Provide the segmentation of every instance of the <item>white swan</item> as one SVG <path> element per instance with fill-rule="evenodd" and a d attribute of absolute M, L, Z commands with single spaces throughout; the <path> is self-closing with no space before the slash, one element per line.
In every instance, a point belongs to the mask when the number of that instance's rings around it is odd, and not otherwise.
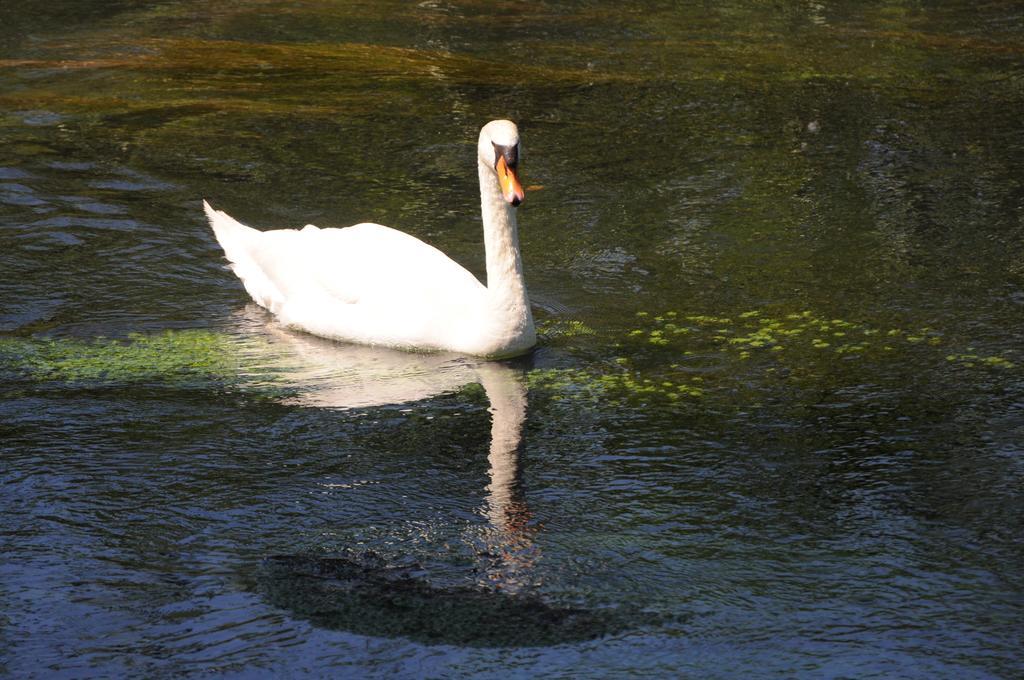
<path fill-rule="evenodd" d="M 536 335 L 525 284 L 517 233 L 516 210 L 525 195 L 517 175 L 520 150 L 518 130 L 511 121 L 495 120 L 482 127 L 477 150 L 486 261 L 487 285 L 482 285 L 471 273 L 435 248 L 406 233 L 367 222 L 343 229 L 321 229 L 309 224 L 300 230 L 288 229 L 260 232 L 242 224 L 203 201 L 206 214 L 231 266 L 255 302 L 275 314 L 285 325 L 335 340 L 413 350 L 442 350 L 495 358 L 522 355 L 535 344 Z"/>

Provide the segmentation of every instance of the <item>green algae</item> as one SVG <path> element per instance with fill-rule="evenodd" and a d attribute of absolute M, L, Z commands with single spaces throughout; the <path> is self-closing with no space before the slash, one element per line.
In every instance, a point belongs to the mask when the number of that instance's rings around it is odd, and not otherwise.
<path fill-rule="evenodd" d="M 527 385 L 532 390 L 548 393 L 553 401 L 567 401 L 614 406 L 629 406 L 649 398 L 672 401 L 684 398 L 697 398 L 703 396 L 704 390 L 697 381 L 657 379 L 640 370 L 619 363 L 616 368 L 608 367 L 599 372 L 590 369 L 576 368 L 551 368 L 530 370 L 527 375 Z"/>
<path fill-rule="evenodd" d="M 978 366 L 1002 369 L 1012 369 L 1016 367 L 1016 364 L 1002 356 L 996 355 L 991 355 L 985 356 L 974 353 L 958 353 L 945 356 L 947 361 L 957 363 L 969 368 L 973 368 Z"/>
<path fill-rule="evenodd" d="M 728 396 L 736 391 L 781 380 L 811 388 L 826 384 L 839 368 L 862 362 L 892 362 L 909 352 L 918 353 L 953 344 L 940 332 L 930 327 L 909 330 L 879 328 L 866 323 L 821 315 L 809 310 L 777 314 L 765 310 L 749 310 L 733 316 L 639 311 L 634 316 L 639 327 L 626 330 L 611 343 L 620 354 L 612 359 L 582 367 L 546 368 L 530 370 L 526 378 L 531 389 L 548 393 L 553 401 L 578 401 L 615 406 L 639 405 L 651 402 L 672 403 L 700 400 L 713 392 Z M 1003 355 L 981 355 L 970 346 L 965 352 L 946 353 L 945 360 L 970 369 L 1010 370 L 1016 368 L 1015 362 Z M 936 351 L 931 359 L 919 357 L 914 362 L 941 368 L 943 355 Z"/>
<path fill-rule="evenodd" d="M 240 384 L 251 371 L 243 359 L 243 342 L 231 336 L 206 330 L 176 330 L 153 334 L 132 334 L 123 339 L 98 338 L 94 339 L 0 337 L 0 358 L 7 366 L 36 380 L 53 382 L 114 384 L 156 382 L 179 385 L 195 383 Z"/>
<path fill-rule="evenodd" d="M 581 321 L 572 319 L 546 319 L 536 324 L 536 329 L 543 342 L 556 342 L 563 339 L 576 338 L 582 336 L 592 336 L 596 334 L 595 330 Z"/>
<path fill-rule="evenodd" d="M 744 360 L 758 354 L 815 349 L 841 355 L 864 354 L 892 351 L 892 341 L 899 341 L 908 346 L 918 345 L 939 346 L 945 343 L 944 335 L 931 328 L 922 328 L 911 332 L 898 329 L 883 330 L 864 323 L 818 315 L 809 310 L 772 315 L 766 310 L 749 310 L 732 317 L 697 314 L 682 316 L 681 320 L 690 324 L 682 326 L 662 315 L 644 313 L 637 316 L 643 327 L 630 330 L 625 336 L 626 340 L 646 339 L 648 344 L 684 351 L 700 348 L 733 353 Z"/>

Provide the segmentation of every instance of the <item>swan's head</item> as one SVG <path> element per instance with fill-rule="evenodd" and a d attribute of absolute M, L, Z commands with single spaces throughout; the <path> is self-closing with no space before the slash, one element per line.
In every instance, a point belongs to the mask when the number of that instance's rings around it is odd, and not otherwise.
<path fill-rule="evenodd" d="M 478 155 L 481 163 L 495 172 L 504 199 L 514 207 L 519 205 L 525 197 L 518 175 L 520 152 L 520 144 L 518 130 L 515 124 L 507 120 L 495 120 L 484 126 L 481 131 L 478 146 Z"/>

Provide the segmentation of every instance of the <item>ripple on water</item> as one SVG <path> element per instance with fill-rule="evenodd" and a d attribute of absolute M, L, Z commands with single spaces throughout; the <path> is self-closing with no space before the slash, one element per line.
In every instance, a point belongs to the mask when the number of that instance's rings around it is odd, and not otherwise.
<path fill-rule="evenodd" d="M 10 167 L 0 167 L 0 180 L 13 180 L 28 179 L 34 177 L 32 174 L 22 169 Z"/>
<path fill-rule="evenodd" d="M 43 110 L 36 111 L 26 111 L 18 112 L 18 114 L 26 125 L 35 127 L 56 125 L 66 119 L 61 114 Z"/>
<path fill-rule="evenodd" d="M 137 172 L 122 168 L 117 172 L 125 177 L 125 179 L 118 178 L 91 180 L 87 182 L 88 186 L 97 189 L 119 192 L 158 191 L 166 191 L 174 189 L 176 185 Z"/>
<path fill-rule="evenodd" d="M 22 184 L 12 183 L 2 183 L 0 186 L 0 203 L 12 206 L 21 207 L 36 207 L 48 205 L 47 201 L 35 195 L 32 188 Z"/>
<path fill-rule="evenodd" d="M 39 220 L 29 225 L 31 229 L 47 228 L 68 229 L 90 231 L 117 231 L 121 232 L 136 231 L 144 225 L 140 222 L 129 218 L 108 218 L 86 217 L 75 215 L 58 215 Z M 153 231 L 156 227 L 150 227 Z"/>
<path fill-rule="evenodd" d="M 27 302 L 13 301 L 2 306 L 0 313 L 0 331 L 9 332 L 52 319 L 58 314 L 67 301 L 64 297 L 55 296 L 44 298 L 36 298 Z"/>
<path fill-rule="evenodd" d="M 94 214 L 107 215 L 119 215 L 128 213 L 128 209 L 124 206 L 100 202 L 90 197 L 62 195 L 54 198 L 67 204 L 75 209 Z"/>
<path fill-rule="evenodd" d="M 72 172 L 89 172 L 98 168 L 98 164 L 93 162 L 85 161 L 65 161 L 50 161 L 46 163 L 47 167 L 57 170 Z"/>

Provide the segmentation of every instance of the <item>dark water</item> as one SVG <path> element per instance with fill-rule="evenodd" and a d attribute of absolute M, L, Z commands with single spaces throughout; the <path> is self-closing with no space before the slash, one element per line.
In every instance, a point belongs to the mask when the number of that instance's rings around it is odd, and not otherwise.
<path fill-rule="evenodd" d="M 0 549 L 0 673 L 16 677 L 330 675 L 623 677 L 1015 677 L 1024 674 L 1024 122 L 1024 12 L 1019 3 L 602 3 L 313 3 L 56 2 L 0 4 Z M 200 197 L 255 226 L 384 222 L 431 241 L 481 275 L 483 266 L 473 152 L 478 127 L 495 116 L 516 119 L 524 137 L 527 199 L 520 213 L 522 245 L 542 343 L 529 358 L 493 365 L 453 356 L 406 355 L 333 345 L 282 330 L 248 302 L 203 221 Z"/>

